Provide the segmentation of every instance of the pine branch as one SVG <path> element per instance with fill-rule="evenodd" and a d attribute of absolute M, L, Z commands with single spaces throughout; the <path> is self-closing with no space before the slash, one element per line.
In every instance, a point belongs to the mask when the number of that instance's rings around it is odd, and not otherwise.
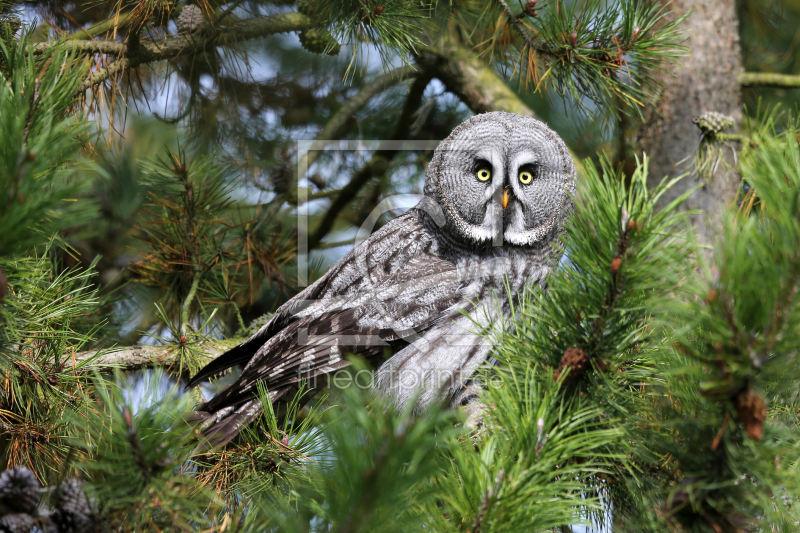
<path fill-rule="evenodd" d="M 136 346 L 120 348 L 92 350 L 80 352 L 65 361 L 65 369 L 75 368 L 92 359 L 88 366 L 102 372 L 106 372 L 116 368 L 126 371 L 139 370 L 147 368 L 167 367 L 180 362 L 180 352 L 175 346 L 163 346 L 140 345 Z M 206 344 L 204 356 L 210 361 L 245 339 L 242 338 L 234 338 L 227 340 Z"/>
<path fill-rule="evenodd" d="M 739 80 L 742 87 L 767 87 L 790 88 L 800 88 L 800 75 L 788 75 L 775 73 L 757 72 L 745 72 L 740 75 Z"/>
<path fill-rule="evenodd" d="M 121 57 L 110 65 L 97 71 L 87 78 L 81 86 L 79 91 L 84 91 L 91 86 L 101 83 L 120 72 L 147 63 L 174 58 L 183 55 L 191 55 L 213 46 L 229 46 L 243 41 L 280 33 L 301 31 L 311 26 L 311 20 L 304 15 L 296 12 L 278 14 L 239 21 L 229 25 L 206 29 L 196 34 L 177 36 L 155 41 L 141 41 L 134 51 L 129 44 L 100 40 L 68 40 L 34 45 L 34 52 L 41 53 L 53 47 L 61 47 L 66 50 L 96 54 L 107 54 Z"/>
<path fill-rule="evenodd" d="M 112 17 L 107 20 L 85 29 L 80 29 L 69 36 L 69 40 L 91 40 L 96 36 L 112 29 L 122 27 L 130 18 L 132 14 L 130 11 L 126 13 L 122 13 L 117 16 Z"/>
<path fill-rule="evenodd" d="M 78 92 L 82 93 L 91 87 L 95 86 L 120 73 L 135 67 L 142 63 L 133 58 L 125 58 L 123 59 L 119 59 L 113 62 L 106 67 L 99 69 L 90 75 L 80 86 Z"/>
<path fill-rule="evenodd" d="M 516 16 L 508 5 L 504 0 L 495 0 L 500 6 L 512 26 L 518 34 L 522 37 L 526 44 L 531 50 L 535 50 L 538 52 L 547 53 L 548 51 L 533 40 L 525 29 L 520 19 Z"/>
<path fill-rule="evenodd" d="M 471 51 L 463 46 L 450 44 L 440 47 L 432 45 L 421 49 L 417 59 L 418 64 L 423 67 L 434 77 L 443 82 L 448 91 L 454 94 L 475 113 L 485 113 L 495 111 L 503 111 L 536 118 L 535 113 L 496 73 Z M 580 159 L 571 152 L 580 169 Z"/>

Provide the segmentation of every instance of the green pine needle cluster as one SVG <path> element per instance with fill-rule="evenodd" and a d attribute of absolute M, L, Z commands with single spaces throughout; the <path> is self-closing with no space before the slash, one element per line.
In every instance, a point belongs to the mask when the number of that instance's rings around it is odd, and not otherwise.
<path fill-rule="evenodd" d="M 433 35 L 447 35 L 471 45 L 489 61 L 496 63 L 508 78 L 515 79 L 528 91 L 553 91 L 584 113 L 605 113 L 612 109 L 639 109 L 651 100 L 656 84 L 652 74 L 662 68 L 662 61 L 674 60 L 683 53 L 679 25 L 685 17 L 672 17 L 668 5 L 627 0 L 612 5 L 600 0 L 538 2 L 463 0 L 430 4 L 389 0 L 301 0 L 297 9 L 308 16 L 321 28 L 327 28 L 334 39 L 321 51 L 328 54 L 341 43 L 351 46 L 353 55 L 345 77 L 352 77 L 357 62 L 367 60 L 361 48 L 368 43 L 377 47 L 384 65 L 398 57 L 407 62 L 430 46 L 435 47 L 441 44 Z"/>
<path fill-rule="evenodd" d="M 95 374 L 92 398 L 86 404 L 86 412 L 77 425 L 81 428 L 74 441 L 80 457 L 74 466 L 91 480 L 86 489 L 95 502 L 95 511 L 108 521 L 111 528 L 128 531 L 150 531 L 154 530 L 187 531 L 206 521 L 206 514 L 221 507 L 221 502 L 211 488 L 203 485 L 184 464 L 191 454 L 192 433 L 185 422 L 192 405 L 191 396 L 179 394 L 177 387 L 165 383 L 164 375 L 158 371 L 147 380 L 140 398 L 133 398 L 129 390 L 132 384 L 118 373 L 113 383 Z"/>
<path fill-rule="evenodd" d="M 583 113 L 607 115 L 610 110 L 641 109 L 652 97 L 652 91 L 656 86 L 652 74 L 683 53 L 682 38 L 679 28 L 684 17 L 671 16 L 669 5 L 628 0 L 612 4 L 599 0 L 585 0 L 574 2 L 553 1 L 495 0 L 488 2 L 476 0 L 462 0 L 451 4 L 440 3 L 436 17 L 452 33 L 474 46 L 477 51 L 501 68 L 507 78 L 514 80 L 527 91 L 553 91 Z"/>
<path fill-rule="evenodd" d="M 240 306 L 249 301 L 264 282 L 284 287 L 292 285 L 283 269 L 294 259 L 294 240 L 262 207 L 236 204 L 233 197 L 236 181 L 225 166 L 218 164 L 219 153 L 188 155 L 183 149 L 142 165 L 143 176 L 141 182 L 148 190 L 143 220 L 138 226 L 140 240 L 144 244 L 139 260 L 130 266 L 134 281 L 158 289 L 157 315 L 161 325 L 160 331 L 166 330 L 171 335 L 158 339 L 165 344 L 177 343 L 176 349 L 180 352 L 178 374 L 194 373 L 207 362 L 196 348 L 209 340 L 208 333 L 215 333 L 219 325 L 235 322 L 232 331 L 247 329 L 240 312 Z"/>
<path fill-rule="evenodd" d="M 0 154 L 0 205 L 3 215 L 0 219 L 0 253 L 6 255 L 27 250 L 59 231 L 92 213 L 90 200 L 75 201 L 80 185 L 70 181 L 82 146 L 86 140 L 87 126 L 78 116 L 71 113 L 76 102 L 76 91 L 88 69 L 88 62 L 57 47 L 40 54 L 33 54 L 28 33 L 18 40 L 0 40 L 0 131 L 4 132 Z"/>
<path fill-rule="evenodd" d="M 797 353 L 800 340 L 797 327 L 800 311 L 797 293 L 800 276 L 800 197 L 800 150 L 795 129 L 765 131 L 754 137 L 756 149 L 744 153 L 738 169 L 757 200 L 748 210 L 734 209 L 727 213 L 713 253 L 691 277 L 687 272 L 686 297 L 672 301 L 665 321 L 672 331 L 670 342 L 662 344 L 659 352 L 664 380 L 659 423 L 652 435 L 651 449 L 665 458 L 663 466 L 672 483 L 652 488 L 648 495 L 661 501 L 665 520 L 688 531 L 751 529 L 794 530 L 798 519 L 796 504 L 800 480 L 797 470 L 798 422 Z"/>
<path fill-rule="evenodd" d="M 94 271 L 77 268 L 62 270 L 53 257 L 54 246 L 49 246 L 37 257 L 0 259 L 0 268 L 6 273 L 9 291 L 0 307 L 0 358 L 2 377 L 2 387 L 0 395 L 0 425 L 3 431 L 2 447 L 5 458 L 9 463 L 29 467 L 42 482 L 56 479 L 68 458 L 72 426 L 66 419 L 83 406 L 82 393 L 89 381 L 84 374 L 88 362 L 73 364 L 72 355 L 96 338 L 99 322 L 92 319 L 99 304 L 97 290 L 93 283 Z"/>

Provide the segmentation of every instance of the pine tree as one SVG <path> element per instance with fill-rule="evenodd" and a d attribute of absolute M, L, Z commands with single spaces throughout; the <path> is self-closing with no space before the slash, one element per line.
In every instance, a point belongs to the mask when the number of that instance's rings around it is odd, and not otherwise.
<path fill-rule="evenodd" d="M 632 158 L 626 145 L 631 121 L 655 101 L 663 75 L 681 61 L 683 19 L 656 2 L 571 2 L 318 0 L 214 3 L 143 0 L 76 5 L 85 11 L 61 11 L 41 2 L 47 21 L 36 26 L 10 3 L 0 3 L 0 451 L 0 531 L 499 531 L 568 531 L 579 524 L 616 531 L 791 531 L 796 530 L 798 407 L 796 390 L 800 269 L 800 130 L 794 114 L 760 110 L 738 131 L 728 116 L 699 115 L 693 176 L 666 180 L 651 171 L 648 155 Z M 497 364 L 480 370 L 485 411 L 477 429 L 459 411 L 397 412 L 368 393 L 367 368 L 357 361 L 306 408 L 297 400 L 276 413 L 262 387 L 263 416 L 225 450 L 205 450 L 187 421 L 200 393 L 182 395 L 179 381 L 264 323 L 264 315 L 297 291 L 297 211 L 310 205 L 309 245 L 317 253 L 343 244 L 340 239 L 392 194 L 414 191 L 431 152 L 414 149 L 300 153 L 294 140 L 439 140 L 466 115 L 503 109 L 558 120 L 560 106 L 596 134 L 565 132 L 583 156 L 576 207 L 562 244 L 565 257 L 543 291 L 533 287 L 517 302 L 513 319 L 482 332 L 493 345 Z M 711 183 L 721 171 L 742 178 L 736 200 L 719 215 L 713 239 L 700 242 L 683 207 L 695 188 Z M 281 75 L 266 82 L 256 79 L 253 55 L 265 51 Z M 615 144 L 585 140 L 611 126 L 623 137 Z M 154 125 L 126 117 L 138 107 L 162 119 Z M 603 143 L 618 154 L 595 156 Z M 762 84 L 751 75 L 731 84 Z M 430 87 L 435 77 L 452 98 Z M 297 43 L 273 36 L 297 33 Z M 156 368 L 137 381 L 138 369 Z M 777 81 L 796 88 L 790 75 Z"/>

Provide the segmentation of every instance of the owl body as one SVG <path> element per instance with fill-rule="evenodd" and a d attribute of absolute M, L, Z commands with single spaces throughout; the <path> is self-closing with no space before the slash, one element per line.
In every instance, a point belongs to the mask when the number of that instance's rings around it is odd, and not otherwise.
<path fill-rule="evenodd" d="M 468 379 L 490 356 L 491 346 L 479 333 L 504 319 L 511 311 L 511 301 L 530 284 L 542 284 L 558 259 L 557 240 L 573 202 L 575 168 L 563 141 L 540 121 L 507 113 L 477 115 L 459 126 L 437 149 L 427 171 L 425 195 L 419 205 L 386 224 L 335 264 L 322 277 L 279 308 L 274 317 L 252 337 L 211 363 L 189 382 L 187 387 L 238 363 L 245 366 L 238 380 L 198 409 L 196 416 L 213 446 L 228 442 L 260 412 L 261 404 L 255 397 L 257 382 L 265 382 L 273 402 L 290 401 L 302 381 L 314 387 L 325 386 L 319 379 L 349 365 L 345 355 L 355 353 L 375 366 L 374 391 L 391 399 L 400 408 L 415 397 L 415 409 L 422 410 L 436 402 L 463 404 L 475 399 Z"/>

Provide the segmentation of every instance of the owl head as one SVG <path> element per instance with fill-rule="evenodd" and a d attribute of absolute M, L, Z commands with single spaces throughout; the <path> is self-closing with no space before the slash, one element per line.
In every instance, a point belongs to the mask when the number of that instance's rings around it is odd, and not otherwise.
<path fill-rule="evenodd" d="M 438 146 L 428 167 L 424 193 L 441 207 L 452 231 L 465 240 L 478 244 L 533 246 L 558 229 L 563 216 L 571 210 L 575 187 L 575 165 L 563 140 L 540 120 L 506 112 L 493 112 L 474 116 L 460 125 Z"/>

